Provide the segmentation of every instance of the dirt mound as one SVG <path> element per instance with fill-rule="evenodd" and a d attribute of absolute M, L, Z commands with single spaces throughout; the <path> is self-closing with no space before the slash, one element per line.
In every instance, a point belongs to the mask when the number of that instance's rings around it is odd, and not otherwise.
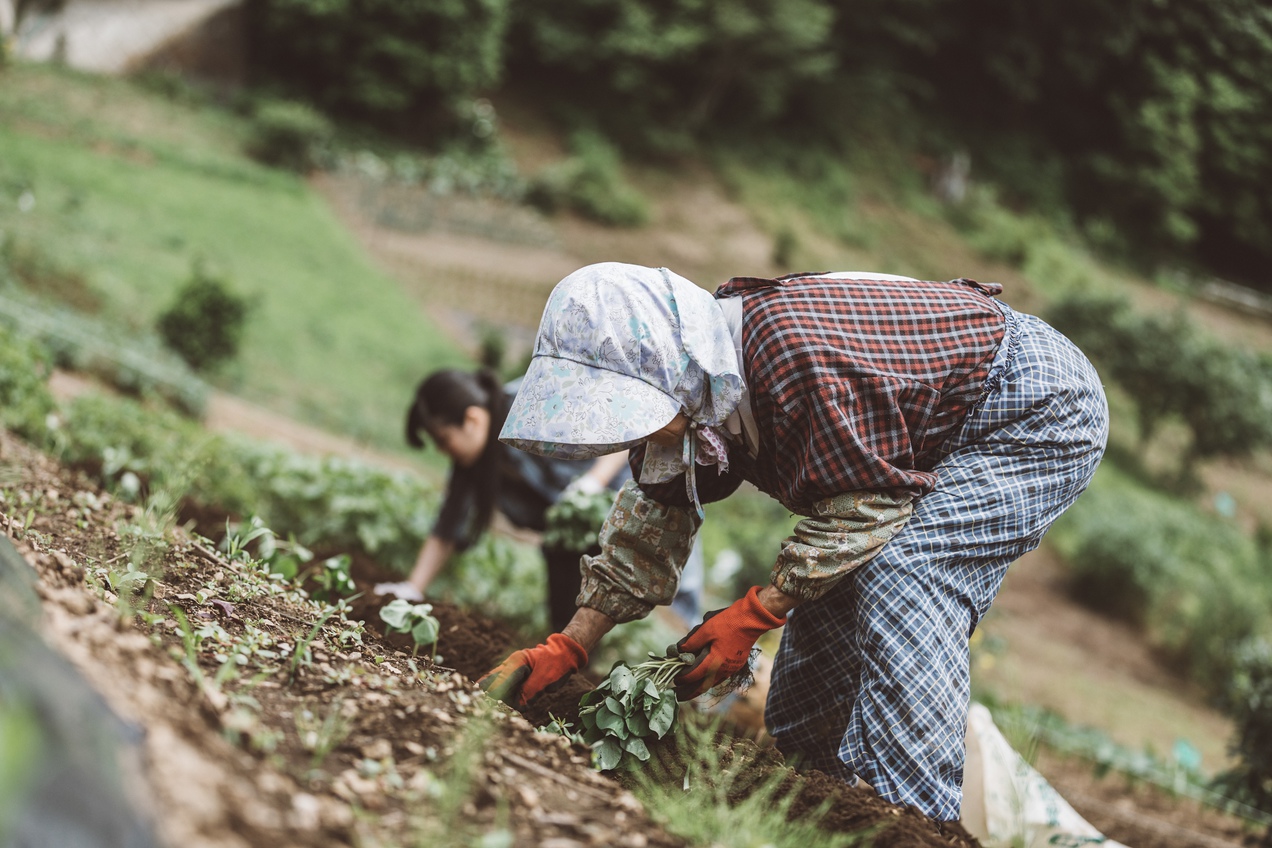
<path fill-rule="evenodd" d="M 70 662 L 127 725 L 142 729 L 137 771 L 113 776 L 136 798 L 164 845 L 197 846 L 401 844 L 472 845 L 488 834 L 507 833 L 505 844 L 685 845 L 654 822 L 629 792 L 591 768 L 589 753 L 561 738 L 535 732 L 521 717 L 494 705 L 463 676 L 430 668 L 347 619 L 327 613 L 244 563 L 231 561 L 179 529 L 147 551 L 141 551 L 147 516 L 0 432 L 0 525 L 32 569 L 41 604 L 39 636 Z M 24 791 L 37 791 L 44 751 L 35 751 Z M 21 690 L 6 688 L 6 707 L 36 701 Z M 92 798 L 66 798 L 66 807 L 92 803 Z M 140 555 L 145 563 L 141 573 L 126 565 Z"/>
<path fill-rule="evenodd" d="M 717 762 L 711 764 L 710 772 L 725 770 L 729 775 L 729 800 L 741 800 L 758 788 L 776 783 L 796 796 L 789 813 L 792 818 L 807 816 L 826 808 L 821 824 L 824 829 L 847 834 L 878 831 L 871 844 L 885 848 L 905 846 L 954 846 L 964 848 L 978 844 L 959 825 L 935 823 L 914 809 L 891 804 L 869 791 L 856 789 L 820 772 L 798 773 L 787 765 L 777 749 L 759 746 L 747 739 L 721 734 L 716 740 Z M 515 632 L 503 624 L 444 603 L 433 603 L 433 613 L 441 623 L 438 650 L 447 666 L 475 681 L 519 646 Z M 534 726 L 547 725 L 550 716 L 577 724 L 580 697 L 600 682 L 581 674 L 570 678 L 561 689 L 536 699 L 522 714 Z M 670 786 L 680 786 L 695 754 L 694 743 L 681 736 L 672 736 L 653 746 L 649 775 Z M 379 622 L 379 610 L 388 600 L 369 591 L 375 582 L 393 578 L 359 557 L 352 573 L 363 594 L 355 603 L 356 616 L 370 622 Z M 414 643 L 403 633 L 383 637 L 388 644 L 409 651 Z M 632 788 L 640 781 L 631 774 L 616 776 L 624 784 Z"/>
<path fill-rule="evenodd" d="M 140 736 L 138 769 L 119 778 L 153 822 L 163 844 L 184 846 L 403 844 L 468 845 L 487 834 L 504 831 L 513 844 L 685 845 L 684 840 L 667 833 L 629 791 L 640 774 L 677 788 L 695 753 L 677 740 L 657 747 L 650 767 L 614 778 L 594 771 L 588 749 L 534 729 L 553 715 L 570 718 L 591 681 L 581 675 L 522 717 L 487 699 L 472 683 L 519 644 L 512 628 L 446 604 L 435 604 L 446 668 L 431 667 L 402 636 L 382 634 L 372 583 L 390 576 L 362 560 L 355 576 L 363 595 L 342 619 L 244 563 L 228 560 L 205 540 L 177 528 L 148 550 L 145 511 L 114 500 L 81 474 L 68 471 L 0 431 L 0 526 L 34 571 L 41 608 L 40 634 Z M 842 834 L 872 831 L 873 845 L 964 846 L 975 844 L 957 827 L 943 826 L 820 773 L 796 773 L 773 748 L 723 735 L 714 747 L 714 774 L 727 775 L 729 798 L 740 799 L 776 781 L 793 794 L 792 817 L 826 809 L 822 827 Z M 1202 815 L 1175 807 L 1176 818 L 1104 783 L 1088 780 L 1063 794 L 1090 793 L 1110 814 L 1091 818 L 1115 839 L 1170 848 L 1201 844 L 1197 828 L 1228 836 Z M 141 561 L 142 576 L 128 565 Z"/>

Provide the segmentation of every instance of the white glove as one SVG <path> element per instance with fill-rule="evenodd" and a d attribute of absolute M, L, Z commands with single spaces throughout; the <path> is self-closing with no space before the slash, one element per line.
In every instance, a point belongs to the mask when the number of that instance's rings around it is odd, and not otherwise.
<path fill-rule="evenodd" d="M 379 583 L 374 586 L 373 591 L 375 595 L 392 595 L 416 603 L 424 601 L 424 594 L 408 582 L 396 582 L 394 583 Z"/>
<path fill-rule="evenodd" d="M 584 474 L 574 479 L 566 488 L 562 494 L 563 497 L 575 494 L 580 494 L 589 496 L 598 494 L 605 490 L 605 486 L 588 474 Z"/>

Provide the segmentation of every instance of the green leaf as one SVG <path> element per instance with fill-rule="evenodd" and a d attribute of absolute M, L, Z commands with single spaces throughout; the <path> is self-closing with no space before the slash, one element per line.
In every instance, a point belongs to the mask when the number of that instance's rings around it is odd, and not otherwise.
<path fill-rule="evenodd" d="M 613 733 L 621 738 L 625 738 L 628 734 L 624 717 L 621 713 L 613 713 L 607 710 L 599 710 L 596 715 L 596 723 L 598 727 Z"/>
<path fill-rule="evenodd" d="M 411 633 L 416 643 L 420 645 L 432 644 L 438 639 L 440 624 L 438 620 L 430 616 L 422 619 L 412 628 Z"/>
<path fill-rule="evenodd" d="M 646 680 L 643 692 L 646 697 L 656 700 L 660 698 L 661 694 L 657 687 L 652 680 Z"/>
<path fill-rule="evenodd" d="M 281 556 L 273 560 L 269 565 L 271 573 L 278 574 L 288 580 L 293 580 L 299 572 L 299 564 L 297 558 L 290 556 Z"/>
<path fill-rule="evenodd" d="M 636 687 L 637 679 L 633 672 L 626 665 L 619 665 L 612 670 L 609 679 L 612 690 L 616 693 L 625 693 L 630 692 Z"/>
<path fill-rule="evenodd" d="M 603 771 L 612 770 L 618 765 L 622 757 L 623 749 L 617 741 L 611 738 L 603 741 L 594 748 L 598 766 Z"/>
<path fill-rule="evenodd" d="M 644 762 L 650 760 L 650 753 L 646 744 L 643 740 L 637 737 L 626 739 L 622 744 L 625 751 L 637 757 L 638 760 Z"/>
<path fill-rule="evenodd" d="M 649 719 L 650 729 L 656 734 L 658 738 L 662 738 L 673 725 L 677 714 L 677 704 L 674 691 L 669 690 L 664 696 Z"/>
<path fill-rule="evenodd" d="M 398 598 L 381 608 L 379 613 L 382 620 L 392 628 L 396 630 L 407 630 L 410 618 L 413 605 L 407 600 Z"/>
<path fill-rule="evenodd" d="M 615 714 L 622 715 L 626 713 L 627 711 L 622 703 L 612 697 L 607 697 L 605 700 L 605 707 Z"/>
<path fill-rule="evenodd" d="M 632 734 L 641 737 L 649 735 L 650 731 L 650 724 L 649 720 L 645 715 L 638 713 L 633 713 L 627 717 L 626 722 L 627 727 Z"/>

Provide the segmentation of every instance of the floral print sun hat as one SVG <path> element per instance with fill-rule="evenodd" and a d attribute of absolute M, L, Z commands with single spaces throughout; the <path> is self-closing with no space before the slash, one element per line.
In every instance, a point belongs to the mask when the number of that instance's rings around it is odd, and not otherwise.
<path fill-rule="evenodd" d="M 682 410 L 697 426 L 719 427 L 739 404 L 744 386 L 726 320 L 712 295 L 670 270 L 621 263 L 599 263 L 579 269 L 556 284 L 543 314 L 530 364 L 499 437 L 502 442 L 532 453 L 570 459 L 593 458 L 632 447 L 665 426 Z"/>

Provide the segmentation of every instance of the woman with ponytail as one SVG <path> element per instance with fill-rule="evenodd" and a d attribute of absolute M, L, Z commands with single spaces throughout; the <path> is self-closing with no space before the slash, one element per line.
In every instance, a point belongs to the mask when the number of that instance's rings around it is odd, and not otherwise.
<path fill-rule="evenodd" d="M 593 495 L 611 487 L 615 492 L 630 475 L 625 451 L 582 462 L 542 457 L 504 445 L 497 438 L 515 394 L 516 385 L 504 386 L 488 368 L 473 372 L 445 368 L 421 381 L 406 416 L 406 439 L 411 446 L 423 449 L 428 438 L 453 462 L 442 507 L 406 582 L 377 584 L 374 591 L 420 602 L 451 555 L 472 546 L 489 527 L 496 509 L 518 528 L 542 532 L 546 527 L 545 512 L 569 489 Z M 548 571 L 549 609 L 553 630 L 563 628 L 573 615 L 580 586 L 579 557 L 586 552 L 544 547 Z"/>

